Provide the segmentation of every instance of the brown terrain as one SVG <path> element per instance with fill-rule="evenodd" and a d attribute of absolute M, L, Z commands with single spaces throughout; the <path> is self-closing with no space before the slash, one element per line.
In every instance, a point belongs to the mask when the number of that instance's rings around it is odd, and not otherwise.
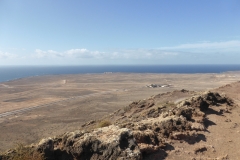
<path fill-rule="evenodd" d="M 239 71 L 217 74 L 125 74 L 121 73 L 47 76 L 35 77 L 0 83 L 0 151 L 4 152 L 10 148 L 14 148 L 17 143 L 30 144 L 33 149 L 44 154 L 46 159 L 193 159 L 238 159 L 240 152 L 237 147 L 240 143 L 240 93 Z M 3 159 L 16 152 L 12 149 L 0 156 Z M 157 84 L 156 88 L 149 86 L 156 86 L 150 84 Z"/>

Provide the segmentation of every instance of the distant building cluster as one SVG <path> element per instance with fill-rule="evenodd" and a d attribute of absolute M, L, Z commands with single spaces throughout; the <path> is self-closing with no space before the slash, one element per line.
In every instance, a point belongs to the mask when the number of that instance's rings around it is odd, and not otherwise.
<path fill-rule="evenodd" d="M 170 87 L 172 85 L 170 84 L 164 84 L 162 85 L 158 84 L 151 84 L 146 86 L 149 88 L 156 88 L 163 87 L 161 88 L 166 87 Z"/>

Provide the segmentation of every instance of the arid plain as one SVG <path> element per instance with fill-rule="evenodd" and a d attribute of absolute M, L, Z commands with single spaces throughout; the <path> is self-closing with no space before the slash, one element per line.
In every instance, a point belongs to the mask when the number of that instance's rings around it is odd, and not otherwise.
<path fill-rule="evenodd" d="M 240 72 L 229 72 L 217 74 L 133 74 L 121 73 L 99 74 L 60 75 L 52 76 L 42 76 L 25 78 L 7 82 L 0 83 L 0 152 L 15 146 L 18 143 L 28 144 L 37 142 L 43 138 L 61 134 L 67 131 L 72 131 L 78 129 L 81 125 L 90 120 L 97 119 L 129 104 L 133 101 L 144 99 L 157 94 L 182 89 L 193 91 L 204 91 L 212 89 L 234 82 L 239 81 L 240 77 Z M 151 84 L 168 85 L 170 86 L 151 88 L 146 86 Z"/>

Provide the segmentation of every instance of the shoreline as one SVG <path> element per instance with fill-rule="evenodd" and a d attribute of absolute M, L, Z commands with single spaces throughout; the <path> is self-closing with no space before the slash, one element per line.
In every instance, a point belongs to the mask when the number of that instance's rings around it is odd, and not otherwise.
<path fill-rule="evenodd" d="M 240 65 L 233 65 L 99 65 L 93 66 L 89 65 L 81 66 L 4 66 L 0 67 L 0 83 L 5 82 L 14 81 L 20 79 L 33 77 L 44 76 L 60 75 L 85 74 L 105 74 L 103 73 L 110 74 L 136 74 L 140 73 L 147 74 L 222 74 L 228 72 L 240 72 Z"/>
<path fill-rule="evenodd" d="M 88 75 L 95 75 L 116 74 L 145 74 L 162 75 L 168 75 L 172 74 L 181 75 L 188 75 L 205 74 L 238 74 L 240 73 L 240 69 L 239 71 L 230 71 L 215 73 L 216 72 L 202 73 L 179 73 L 175 72 L 171 73 L 151 73 L 149 72 L 145 73 L 129 72 L 113 72 L 109 73 L 111 72 L 95 73 L 82 73 L 70 74 L 72 73 L 68 74 L 52 74 L 36 75 L 23 77 L 17 78 L 6 80 L 1 81 L 0 79 L 0 84 L 10 82 L 12 82 L 25 79 L 33 78 L 38 77 L 43 78 L 41 77 L 52 76 L 71 76 Z"/>

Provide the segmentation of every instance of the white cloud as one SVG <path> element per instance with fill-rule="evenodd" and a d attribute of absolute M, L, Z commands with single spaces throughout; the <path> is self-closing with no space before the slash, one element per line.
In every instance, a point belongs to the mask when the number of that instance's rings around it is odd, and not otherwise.
<path fill-rule="evenodd" d="M 118 51 L 118 58 L 129 59 L 137 59 L 135 60 L 142 59 L 161 59 L 170 57 L 178 55 L 178 53 L 177 52 L 161 50 L 159 49 L 132 49 L 130 50 L 122 50 Z M 116 53 L 114 56 L 116 57 Z"/>
<path fill-rule="evenodd" d="M 35 55 L 34 53 L 33 57 L 39 58 L 43 58 L 58 57 L 63 57 L 63 54 L 53 50 L 49 50 L 45 51 L 38 49 L 36 49 L 35 51 Z"/>
<path fill-rule="evenodd" d="M 203 49 L 210 50 L 208 49 L 217 50 L 221 49 L 228 50 L 226 49 L 230 50 L 234 50 L 238 49 L 239 51 L 240 47 L 240 41 L 236 40 L 231 40 L 233 41 L 217 42 L 206 42 L 196 43 L 182 44 L 177 46 L 167 47 L 162 47 L 159 49 L 168 50 L 177 50 L 194 49 Z"/>
<path fill-rule="evenodd" d="M 91 51 L 87 49 L 83 48 L 84 49 L 72 49 L 65 51 L 61 53 L 56 51 L 51 50 L 45 51 L 38 49 L 35 50 L 35 57 L 40 58 L 63 57 L 66 58 L 89 59 L 98 59 L 107 60 L 107 59 L 111 60 L 115 60 L 117 59 L 122 60 L 126 59 L 129 60 L 134 59 L 132 60 L 151 59 L 160 59 L 168 57 L 170 57 L 178 55 L 178 53 L 177 52 L 169 51 L 165 51 L 158 49 L 131 49 L 119 50 L 111 52 Z"/>
<path fill-rule="evenodd" d="M 175 64 L 204 63 L 239 63 L 240 53 L 240 41 L 213 42 L 204 41 L 204 42 L 184 44 L 176 46 L 164 47 L 157 49 L 146 49 L 142 48 L 134 49 L 121 49 L 109 50 L 105 51 L 89 50 L 85 48 L 81 48 L 71 49 L 64 51 L 46 50 L 36 49 L 34 55 L 24 54 L 15 55 L 7 52 L 0 52 L 0 59 L 2 59 L 2 62 L 7 63 L 6 57 L 9 59 L 9 63 L 15 59 L 16 63 L 50 64 L 59 64 L 57 65 L 65 64 L 63 65 L 72 64 L 76 65 L 81 64 Z"/>
<path fill-rule="evenodd" d="M 105 58 L 105 54 L 104 52 L 96 51 L 90 51 L 84 48 L 82 49 L 71 49 L 67 51 L 66 50 L 63 54 L 66 56 L 69 56 L 77 58 L 94 58 L 98 59 Z"/>
<path fill-rule="evenodd" d="M 150 64 L 167 63 L 178 56 L 178 53 L 174 51 L 165 51 L 158 49 L 116 49 L 112 51 L 108 51 L 110 50 L 104 52 L 100 51 L 92 51 L 85 48 L 80 48 L 76 49 L 72 49 L 60 52 L 58 51 L 51 50 L 47 50 L 45 51 L 40 49 L 36 49 L 35 52 L 34 56 L 28 58 L 32 60 L 28 61 L 30 62 L 34 62 L 34 64 L 48 64 L 55 65 L 53 64 L 62 65 L 79 65 L 102 64 Z"/>
<path fill-rule="evenodd" d="M 65 52 L 66 53 L 70 55 L 79 54 L 81 54 L 89 52 L 87 49 L 83 48 L 84 49 L 72 49 Z"/>
<path fill-rule="evenodd" d="M 63 59 L 82 59 L 82 60 L 86 59 L 91 60 L 89 59 L 96 60 L 100 60 L 104 61 L 111 60 L 152 60 L 150 59 L 156 60 L 169 59 L 171 58 L 182 57 L 182 56 L 191 58 L 192 57 L 199 57 L 217 55 L 226 55 L 230 53 L 233 55 L 234 53 L 239 54 L 240 50 L 240 41 L 234 40 L 236 41 L 214 42 L 210 42 L 206 41 L 198 43 L 191 43 L 179 45 L 178 46 L 162 47 L 158 49 L 120 49 L 109 51 L 94 51 L 83 48 L 72 49 L 65 51 L 60 52 L 53 50 L 46 50 L 36 49 L 34 55 L 30 56 L 30 55 L 23 54 L 25 59 L 29 58 L 34 59 L 34 58 L 41 59 L 54 59 L 58 58 L 58 60 Z M 14 58 L 18 59 L 22 57 L 15 54 L 12 54 L 8 52 L 0 52 L 0 59 L 7 58 Z"/>
<path fill-rule="evenodd" d="M 6 59 L 17 58 L 17 55 L 6 52 L 1 52 L 0 50 L 0 59 Z"/>
<path fill-rule="evenodd" d="M 236 52 L 227 52 L 226 50 L 217 48 L 218 45 L 214 43 L 205 42 L 195 45 L 195 48 L 193 44 L 188 46 L 186 45 L 180 45 L 186 47 L 181 47 L 189 50 L 183 50 L 176 47 L 171 47 L 171 49 L 124 49 L 119 49 L 111 51 L 101 52 L 103 51 L 92 51 L 85 48 L 79 49 L 71 49 L 66 51 L 60 52 L 52 50 L 48 50 L 46 51 L 38 49 L 35 50 L 35 56 L 39 59 L 38 63 L 47 64 L 72 64 L 76 65 L 81 64 L 207 64 L 228 64 L 239 63 L 238 60 L 240 58 L 240 54 Z M 217 49 L 212 51 L 206 50 L 199 50 L 205 43 L 207 43 L 207 46 L 216 46 Z M 233 44 L 234 43 L 221 43 L 222 45 L 229 46 L 236 46 L 237 43 Z"/>

